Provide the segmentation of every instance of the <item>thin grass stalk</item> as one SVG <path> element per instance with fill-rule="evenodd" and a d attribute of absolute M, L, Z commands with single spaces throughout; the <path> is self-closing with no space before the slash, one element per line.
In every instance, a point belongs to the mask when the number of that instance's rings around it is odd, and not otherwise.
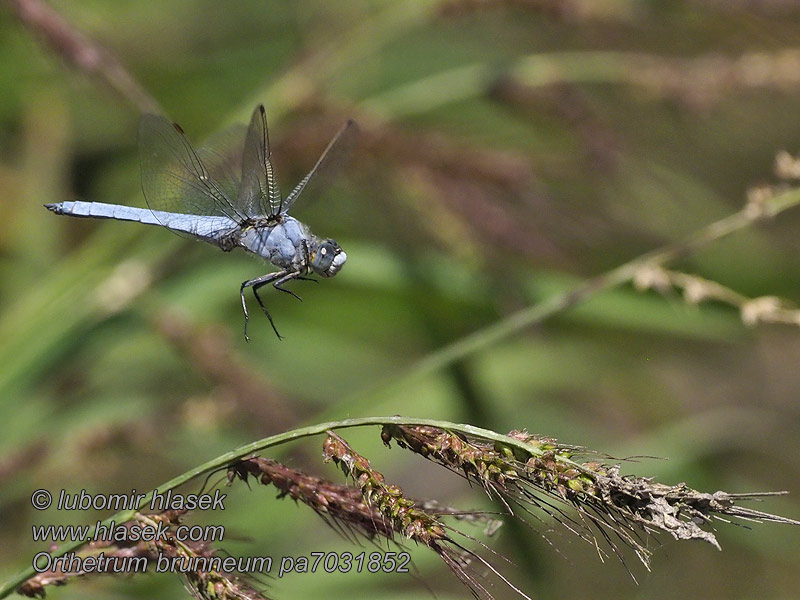
<path fill-rule="evenodd" d="M 527 328 L 540 323 L 610 289 L 633 282 L 638 274 L 648 268 L 660 266 L 689 255 L 701 248 L 761 221 L 769 219 L 800 204 L 800 188 L 794 188 L 753 198 L 739 211 L 698 230 L 686 238 L 650 251 L 595 277 L 585 280 L 572 289 L 550 297 L 541 302 L 522 309 L 492 324 L 477 330 L 429 353 L 398 376 L 380 384 L 345 401 L 353 413 L 375 404 L 377 399 L 396 395 L 408 386 L 447 367 L 455 362 L 477 353 Z M 329 414 L 332 410 L 321 413 L 323 418 Z"/>

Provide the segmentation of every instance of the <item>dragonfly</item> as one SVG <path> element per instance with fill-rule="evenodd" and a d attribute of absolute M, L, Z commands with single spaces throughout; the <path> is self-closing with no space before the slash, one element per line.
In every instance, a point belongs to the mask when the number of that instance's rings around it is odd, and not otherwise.
<path fill-rule="evenodd" d="M 240 288 L 245 340 L 249 341 L 247 329 L 250 318 L 244 292 L 250 288 L 278 338 L 282 338 L 258 290 L 271 283 L 275 289 L 303 299 L 284 285 L 294 280 L 316 280 L 305 277 L 312 273 L 324 278 L 334 277 L 347 261 L 347 254 L 333 239 L 316 237 L 306 225 L 288 214 L 303 191 L 325 180 L 342 161 L 352 146 L 358 128 L 353 120 L 347 121 L 330 142 L 316 163 L 287 196 L 282 196 L 273 166 L 265 108 L 260 104 L 254 111 L 248 128 L 235 126 L 211 138 L 207 144 L 195 150 L 181 127 L 161 116 L 146 113 L 141 119 L 138 138 L 142 189 L 148 208 L 94 202 L 68 201 L 44 205 L 52 212 L 67 216 L 120 220 L 162 226 L 181 235 L 214 245 L 226 252 L 241 248 L 267 260 L 279 270 L 242 282 Z"/>

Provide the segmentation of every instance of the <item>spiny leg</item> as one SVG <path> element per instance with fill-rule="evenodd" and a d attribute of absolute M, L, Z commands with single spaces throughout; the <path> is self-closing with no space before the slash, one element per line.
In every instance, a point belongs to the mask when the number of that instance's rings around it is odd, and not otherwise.
<path fill-rule="evenodd" d="M 294 272 L 289 272 L 273 283 L 273 287 L 276 289 L 289 294 L 296 298 L 302 302 L 302 298 L 291 290 L 281 287 L 281 285 L 293 279 L 301 278 L 300 272 L 296 271 Z"/>
<path fill-rule="evenodd" d="M 283 278 L 288 272 L 284 270 L 279 272 L 271 273 L 243 282 L 240 288 L 240 295 L 245 319 L 244 330 L 244 334 L 245 340 L 249 342 L 249 338 L 247 334 L 247 328 L 249 320 L 249 316 L 244 295 L 244 290 L 248 287 L 252 287 L 255 296 L 260 306 L 267 317 L 277 337 L 282 340 L 282 338 L 275 326 L 270 314 L 261 299 L 257 292 L 258 288 L 275 280 Z"/>
<path fill-rule="evenodd" d="M 282 340 L 283 338 L 278 331 L 268 310 L 262 300 L 258 292 L 259 289 L 264 285 L 270 282 L 264 282 L 253 286 L 253 293 L 259 305 L 264 313 L 267 317 L 275 333 L 279 340 Z"/>

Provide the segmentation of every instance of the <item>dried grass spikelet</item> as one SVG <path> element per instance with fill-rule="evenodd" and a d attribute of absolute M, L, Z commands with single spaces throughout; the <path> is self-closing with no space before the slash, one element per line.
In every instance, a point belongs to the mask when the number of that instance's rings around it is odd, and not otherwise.
<path fill-rule="evenodd" d="M 377 510 L 366 503 L 359 489 L 331 482 L 288 467 L 275 460 L 254 456 L 242 460 L 229 467 L 228 474 L 229 483 L 237 478 L 246 482 L 251 475 L 263 485 L 272 485 L 279 490 L 279 498 L 289 497 L 312 508 L 329 525 L 352 540 L 353 534 L 359 534 L 370 540 L 377 536 L 393 539 L 394 533 L 391 523 L 382 516 Z"/>
<path fill-rule="evenodd" d="M 199 600 L 266 600 L 267 596 L 255 587 L 250 577 L 241 574 L 237 575 L 226 571 L 203 567 L 216 558 L 216 550 L 208 541 L 188 542 L 180 542 L 171 537 L 163 540 L 156 540 L 154 543 L 156 554 L 174 561 L 184 579 L 184 588 Z"/>
<path fill-rule="evenodd" d="M 737 501 L 786 493 L 732 494 L 720 491 L 710 494 L 694 490 L 682 483 L 674 486 L 662 485 L 644 477 L 622 476 L 618 465 L 611 466 L 596 460 L 577 462 L 577 458 L 591 453 L 576 447 L 559 444 L 555 439 L 536 436 L 523 431 L 509 432 L 509 445 L 426 426 L 384 425 L 381 437 L 388 446 L 393 439 L 399 445 L 442 465 L 481 485 L 489 495 L 502 501 L 513 515 L 513 505 L 533 516 L 533 508 L 541 509 L 580 537 L 596 546 L 601 557 L 605 556 L 598 543 L 598 534 L 624 563 L 624 559 L 614 540 L 619 539 L 633 550 L 645 566 L 649 565 L 650 551 L 645 544 L 645 535 L 664 531 L 677 539 L 700 539 L 720 548 L 713 532 L 708 527 L 715 518 L 726 522 L 729 517 L 761 522 L 766 521 L 796 525 L 800 522 L 737 505 Z M 577 517 L 570 514 L 552 500 L 571 505 L 577 512 Z"/>
<path fill-rule="evenodd" d="M 474 572 L 473 564 L 484 567 L 493 573 L 506 585 L 523 598 L 529 598 L 500 573 L 491 563 L 453 539 L 452 534 L 458 534 L 473 539 L 447 525 L 436 515 L 425 510 L 423 504 L 405 496 L 401 488 L 386 482 L 382 474 L 371 467 L 369 460 L 355 452 L 344 439 L 330 431 L 323 444 L 323 458 L 326 462 L 331 461 L 339 465 L 343 472 L 355 482 L 367 504 L 371 506 L 392 524 L 393 530 L 402 534 L 405 538 L 427 547 L 437 553 L 454 574 L 468 587 L 475 597 L 489 599 L 493 598 L 481 576 Z"/>

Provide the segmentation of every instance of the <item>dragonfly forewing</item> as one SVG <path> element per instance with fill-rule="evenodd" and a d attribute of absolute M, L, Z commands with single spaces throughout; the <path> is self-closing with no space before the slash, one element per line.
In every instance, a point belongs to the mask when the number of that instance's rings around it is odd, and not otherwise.
<path fill-rule="evenodd" d="M 314 166 L 287 196 L 282 205 L 282 212 L 288 212 L 302 192 L 307 188 L 312 195 L 316 195 L 320 187 L 328 183 L 348 160 L 356 144 L 359 131 L 356 123 L 351 119 L 346 122 L 331 140 Z"/>
<path fill-rule="evenodd" d="M 237 206 L 244 215 L 251 218 L 267 217 L 281 213 L 282 198 L 271 157 L 271 152 L 265 111 L 264 106 L 260 105 L 254 110 L 245 140 L 242 161 L 242 177 L 237 200 Z"/>

